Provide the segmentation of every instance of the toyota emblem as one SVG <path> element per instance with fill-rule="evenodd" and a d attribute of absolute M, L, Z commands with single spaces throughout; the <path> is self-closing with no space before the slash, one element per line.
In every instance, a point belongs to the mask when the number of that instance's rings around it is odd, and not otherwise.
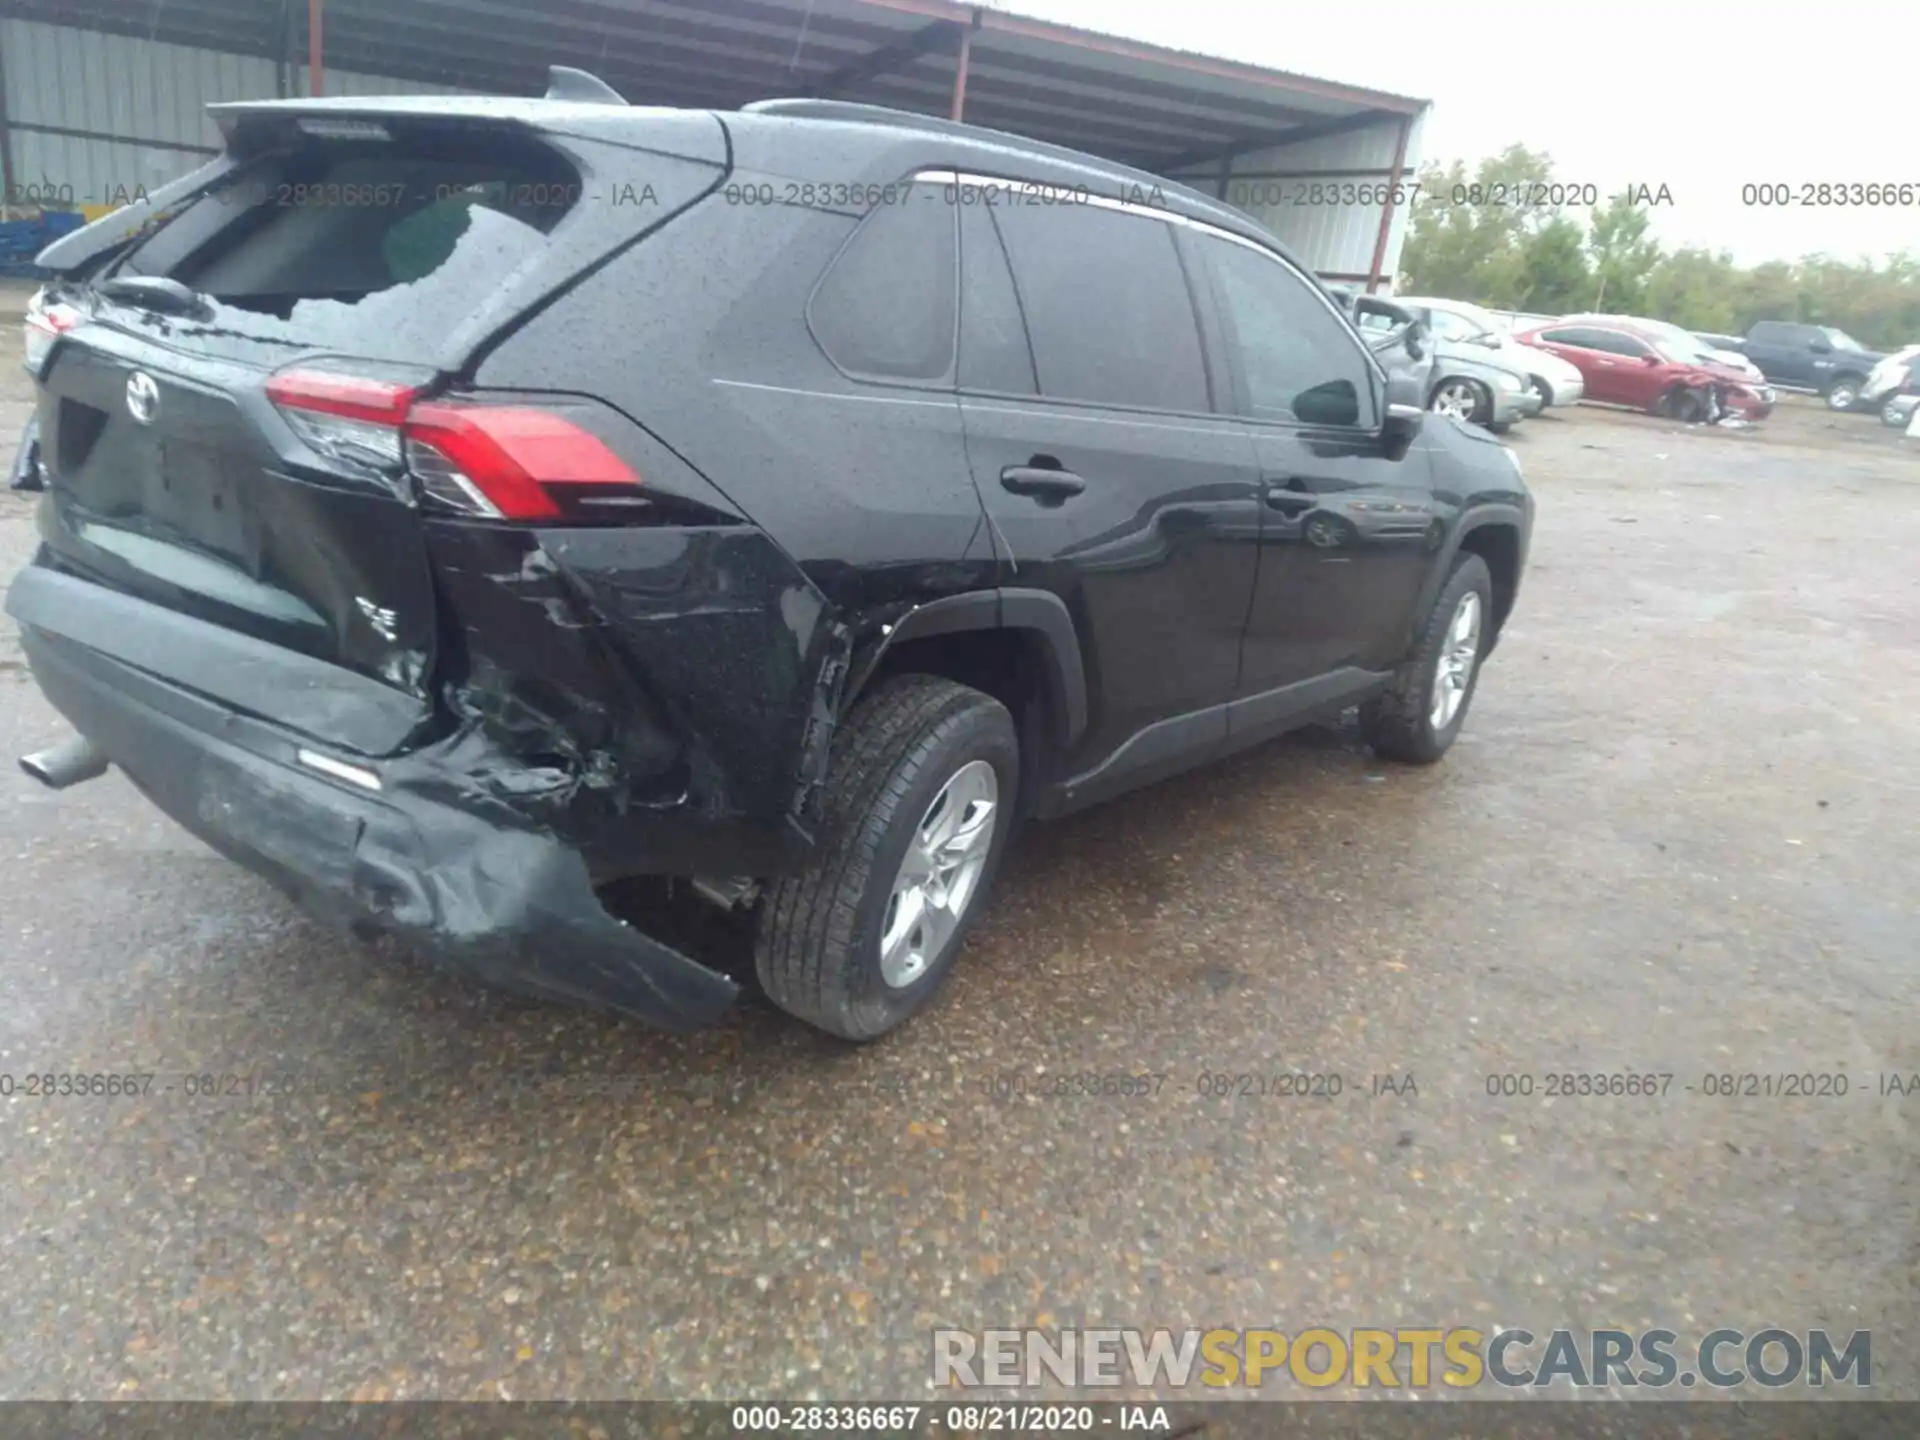
<path fill-rule="evenodd" d="M 126 389 L 126 402 L 129 413 L 135 421 L 143 425 L 151 424 L 154 420 L 159 402 L 159 388 L 153 377 L 143 371 L 136 371 L 129 378 Z"/>

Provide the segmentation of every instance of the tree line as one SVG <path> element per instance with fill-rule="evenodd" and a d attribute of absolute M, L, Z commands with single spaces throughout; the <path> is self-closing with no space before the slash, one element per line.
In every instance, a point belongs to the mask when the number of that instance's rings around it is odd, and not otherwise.
<path fill-rule="evenodd" d="M 1517 145 L 1480 163 L 1471 175 L 1462 162 L 1426 165 L 1403 249 L 1397 287 L 1402 293 L 1452 297 L 1499 309 L 1553 315 L 1587 311 L 1639 315 L 1671 321 L 1693 330 L 1742 335 L 1756 319 L 1778 319 L 1836 326 L 1868 346 L 1884 349 L 1920 342 L 1920 255 L 1905 252 L 1882 263 L 1848 262 L 1823 255 L 1742 268 L 1725 252 L 1694 248 L 1665 249 L 1649 233 L 1652 215 L 1644 194 L 1624 193 L 1585 209 L 1524 202 L 1578 188 L 1555 186 L 1550 156 Z M 1456 197 L 1477 197 L 1482 203 L 1452 203 Z"/>

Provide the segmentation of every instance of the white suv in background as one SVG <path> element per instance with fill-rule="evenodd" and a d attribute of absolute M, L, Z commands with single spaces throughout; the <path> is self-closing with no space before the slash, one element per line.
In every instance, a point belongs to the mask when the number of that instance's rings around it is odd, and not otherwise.
<path fill-rule="evenodd" d="M 1468 302 L 1449 299 L 1395 296 L 1398 303 L 1420 306 L 1431 312 L 1435 335 L 1459 343 L 1479 344 L 1496 351 L 1527 374 L 1531 388 L 1541 397 L 1543 407 L 1577 404 L 1584 395 L 1584 380 L 1579 370 L 1555 354 L 1517 341 L 1506 324 L 1490 312 Z"/>
<path fill-rule="evenodd" d="M 1892 402 L 1906 383 L 1910 368 L 1920 356 L 1920 345 L 1909 345 L 1900 349 L 1880 362 L 1874 367 L 1861 391 L 1860 400 L 1861 407 L 1881 412 L 1883 421 L 1891 425 L 1896 423 Z"/>

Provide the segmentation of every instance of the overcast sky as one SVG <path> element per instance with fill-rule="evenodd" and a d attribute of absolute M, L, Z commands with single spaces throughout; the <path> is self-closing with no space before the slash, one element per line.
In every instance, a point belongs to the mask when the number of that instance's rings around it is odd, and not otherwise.
<path fill-rule="evenodd" d="M 1920 10 L 1908 0 L 1830 0 L 1824 5 L 1671 3 L 1632 0 L 1490 3 L 1486 0 L 1351 0 L 1345 4 L 1264 0 L 1001 0 L 999 7 L 1115 34 L 1431 100 L 1422 158 L 1472 160 L 1518 142 L 1552 153 L 1559 179 L 1595 183 L 1603 197 L 1633 184 L 1668 185 L 1675 203 L 1655 212 L 1655 231 L 1666 244 L 1725 248 L 1746 264 L 1823 250 L 1849 259 L 1907 248 L 1920 254 L 1920 208 L 1752 208 L 1741 203 L 1746 183 L 1920 182 Z"/>

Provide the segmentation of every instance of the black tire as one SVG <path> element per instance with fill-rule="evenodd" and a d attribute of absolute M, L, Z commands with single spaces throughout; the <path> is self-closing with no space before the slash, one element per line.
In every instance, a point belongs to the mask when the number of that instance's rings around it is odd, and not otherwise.
<path fill-rule="evenodd" d="M 1540 376 L 1529 376 L 1529 388 L 1541 398 L 1543 411 L 1554 404 L 1553 392 L 1550 385 Z"/>
<path fill-rule="evenodd" d="M 1469 711 L 1493 624 L 1491 575 L 1483 558 L 1467 552 L 1459 556 L 1422 627 L 1414 650 L 1396 672 L 1389 688 L 1360 707 L 1362 735 L 1379 756 L 1409 763 L 1430 764 L 1440 760 L 1455 741 Z M 1447 632 L 1464 595 L 1471 591 L 1479 593 L 1481 626 L 1478 648 L 1459 707 L 1445 726 L 1438 728 L 1431 724 L 1436 670 Z"/>
<path fill-rule="evenodd" d="M 1839 412 L 1851 411 L 1857 405 L 1860 392 L 1865 383 L 1865 377 L 1847 373 L 1830 377 L 1822 392 L 1827 405 L 1832 410 Z"/>
<path fill-rule="evenodd" d="M 1012 717 L 998 700 L 938 676 L 906 675 L 887 680 L 857 705 L 834 739 L 816 844 L 805 869 L 772 885 L 761 907 L 755 946 L 756 972 L 769 998 L 787 1012 L 828 1033 L 853 1041 L 870 1041 L 897 1027 L 929 1003 L 953 964 L 972 923 L 984 907 L 1016 813 L 1020 750 Z M 916 830 L 951 776 L 975 758 L 991 764 L 998 783 L 998 815 L 988 857 L 954 932 L 913 983 L 895 989 L 881 975 L 879 943 L 894 880 Z"/>

